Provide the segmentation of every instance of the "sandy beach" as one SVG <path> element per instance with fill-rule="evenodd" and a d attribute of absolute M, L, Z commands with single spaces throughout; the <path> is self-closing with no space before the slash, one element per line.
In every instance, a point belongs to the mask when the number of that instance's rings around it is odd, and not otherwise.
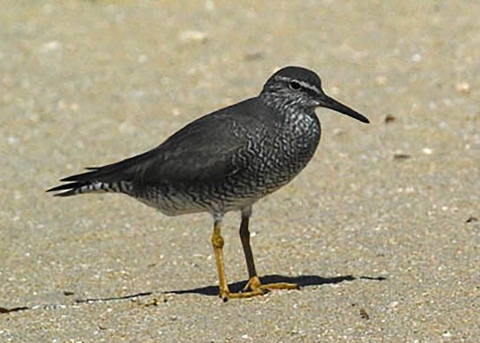
<path fill-rule="evenodd" d="M 369 342 L 479 342 L 480 332 L 480 62 L 480 2 L 418 1 L 389 2 L 343 1 L 237 1 L 227 4 L 217 1 L 6 1 L 0 14 L 0 206 L 0 342 Z M 267 78 L 279 67 L 296 64 L 316 71 L 322 78 L 325 92 L 370 118 L 369 126 L 323 108 L 317 111 L 323 130 L 321 144 L 309 165 L 292 183 L 256 204 L 251 224 L 253 249 L 258 271 L 265 281 L 298 281 L 301 291 L 274 291 L 265 296 L 223 303 L 217 296 L 218 280 L 210 239 L 213 222 L 208 214 L 168 217 L 125 196 L 108 194 L 56 199 L 44 191 L 58 184 L 58 179 L 82 171 L 84 167 L 103 165 L 149 150 L 191 121 L 207 113 L 258 94 Z M 239 290 L 248 278 L 238 231 L 239 213 L 228 213 L 224 229 L 226 270 L 231 288 Z"/>

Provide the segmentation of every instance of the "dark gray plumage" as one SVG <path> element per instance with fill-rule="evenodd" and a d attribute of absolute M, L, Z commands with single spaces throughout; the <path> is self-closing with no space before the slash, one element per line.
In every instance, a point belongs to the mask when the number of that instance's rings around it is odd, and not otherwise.
<path fill-rule="evenodd" d="M 59 192 L 56 196 L 68 196 L 85 193 L 102 192 L 115 192 L 124 193 L 168 215 L 175 215 L 198 212 L 210 212 L 215 220 L 213 243 L 220 276 L 220 296 L 224 299 L 257 295 L 274 288 L 293 288 L 287 284 L 261 285 L 255 271 L 248 236 L 248 222 L 253 204 L 259 199 L 280 188 L 293 179 L 306 165 L 312 157 L 320 140 L 321 130 L 320 123 L 314 111 L 319 106 L 336 110 L 368 124 L 367 118 L 327 96 L 322 90 L 320 78 L 312 71 L 299 67 L 286 67 L 275 73 L 266 83 L 260 95 L 204 116 L 187 125 L 157 147 L 143 154 L 112 164 L 101 167 L 89 168 L 88 172 L 60 180 L 69 183 L 47 190 Z M 220 234 L 221 219 L 227 211 L 242 211 L 241 237 L 246 256 L 250 279 L 244 293 L 230 295 L 223 270 L 223 261 L 219 261 L 223 244 Z M 220 238 L 221 244 L 216 243 Z"/>

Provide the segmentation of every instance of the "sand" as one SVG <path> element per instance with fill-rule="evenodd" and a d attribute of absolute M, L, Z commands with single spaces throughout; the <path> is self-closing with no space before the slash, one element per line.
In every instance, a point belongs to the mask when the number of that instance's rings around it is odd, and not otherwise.
<path fill-rule="evenodd" d="M 0 12 L 0 186 L 0 342 L 478 342 L 480 335 L 480 63 L 480 2 L 439 1 L 368 2 L 356 1 L 237 1 L 227 4 L 217 1 L 6 1 Z M 222 302 L 216 295 L 217 277 L 210 241 L 212 222 L 208 214 L 167 217 L 125 196 L 111 194 L 58 199 L 43 192 L 60 178 L 81 171 L 83 167 L 106 164 L 148 150 L 196 117 L 257 94 L 274 69 L 287 65 L 301 65 L 319 72 L 326 92 L 370 118 L 369 126 L 327 110 L 317 110 L 324 129 L 321 144 L 311 163 L 293 183 L 255 205 L 252 223 L 252 244 L 259 273 L 268 280 L 294 280 L 304 287 L 299 291 L 278 291 L 259 298 Z M 227 215 L 224 231 L 227 275 L 234 290 L 248 279 L 238 231 L 238 213 Z"/>

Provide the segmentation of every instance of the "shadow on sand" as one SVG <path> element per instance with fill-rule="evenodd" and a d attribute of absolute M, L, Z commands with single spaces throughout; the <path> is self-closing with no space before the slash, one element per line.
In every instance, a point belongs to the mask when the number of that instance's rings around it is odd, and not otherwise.
<path fill-rule="evenodd" d="M 315 275 L 305 275 L 294 277 L 279 275 L 268 275 L 259 278 L 263 284 L 274 283 L 295 283 L 301 288 L 312 286 L 316 286 L 328 284 L 335 284 L 343 282 L 356 280 L 357 278 L 351 275 L 326 278 Z M 183 290 L 175 290 L 164 292 L 166 294 L 189 294 L 187 293 L 199 294 L 209 296 L 217 296 L 219 293 L 219 286 L 207 286 L 205 287 Z M 234 293 L 241 291 L 247 282 L 246 280 L 229 284 L 230 291 Z M 358 278 L 360 279 L 379 281 L 387 280 L 385 277 L 367 277 L 363 276 Z"/>
<path fill-rule="evenodd" d="M 260 278 L 263 284 L 280 282 L 295 283 L 301 288 L 312 286 L 316 286 L 328 284 L 337 284 L 343 282 L 350 282 L 360 279 L 372 281 L 384 281 L 387 277 L 373 277 L 365 276 L 355 277 L 351 275 L 326 278 L 315 275 L 304 275 L 293 277 L 278 275 L 268 275 Z M 156 294 L 198 294 L 208 296 L 217 296 L 219 292 L 218 286 L 208 286 L 198 288 L 183 290 L 175 290 L 163 292 L 158 292 L 154 291 L 129 294 L 122 296 L 117 296 L 98 298 L 75 299 L 73 303 L 80 304 L 100 302 L 117 301 L 145 297 Z M 51 304 L 47 305 L 39 305 L 32 307 L 20 307 L 8 308 L 0 307 L 0 314 L 30 310 L 34 308 L 56 308 L 66 306 L 62 304 Z M 229 287 L 232 292 L 240 292 L 247 283 L 246 280 L 229 284 Z"/>
<path fill-rule="evenodd" d="M 300 289 L 305 287 L 314 286 L 318 286 L 328 284 L 337 284 L 343 282 L 350 282 L 360 279 L 374 281 L 382 281 L 386 280 L 386 277 L 373 277 L 365 276 L 355 277 L 350 275 L 326 278 L 315 275 L 303 275 L 295 277 L 284 276 L 275 274 L 261 277 L 260 279 L 263 284 L 284 282 L 289 283 L 294 283 L 298 285 Z M 219 286 L 207 286 L 203 287 L 183 290 L 174 290 L 162 292 L 143 292 L 116 297 L 77 299 L 74 301 L 77 303 L 87 303 L 98 302 L 113 301 L 137 298 L 149 296 L 155 294 L 198 294 L 208 296 L 218 296 L 219 292 Z M 229 288 L 232 293 L 239 292 L 245 287 L 247 280 L 228 284 Z"/>

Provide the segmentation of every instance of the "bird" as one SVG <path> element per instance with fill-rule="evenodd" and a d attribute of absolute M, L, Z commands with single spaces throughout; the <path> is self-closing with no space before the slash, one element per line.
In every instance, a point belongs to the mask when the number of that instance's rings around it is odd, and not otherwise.
<path fill-rule="evenodd" d="M 123 193 L 169 216 L 206 212 L 213 218 L 213 231 L 211 239 L 218 274 L 219 296 L 224 301 L 236 298 L 248 298 L 265 294 L 275 289 L 299 289 L 298 284 L 281 282 L 263 285 L 257 273 L 251 248 L 249 225 L 253 205 L 260 199 L 283 187 L 295 178 L 313 157 L 321 138 L 321 124 L 314 110 L 319 107 L 330 109 L 365 123 L 370 123 L 365 116 L 325 94 L 320 78 L 314 71 L 298 66 L 285 66 L 268 78 L 259 95 L 205 115 L 186 125 L 152 150 L 108 165 L 86 168 L 86 172 L 61 179 L 62 184 L 46 191 L 56 192 L 55 196 L 64 197 L 90 193 Z M 224 239 L 221 233 L 223 216 L 229 211 L 238 211 L 241 215 L 239 232 L 248 272 L 248 280 L 242 291 L 230 292 L 225 272 L 223 255 Z"/>

